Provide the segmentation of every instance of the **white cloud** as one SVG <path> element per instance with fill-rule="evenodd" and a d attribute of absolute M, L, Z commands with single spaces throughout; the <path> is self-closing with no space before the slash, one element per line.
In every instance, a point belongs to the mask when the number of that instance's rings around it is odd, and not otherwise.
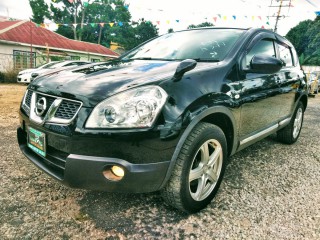
<path fill-rule="evenodd" d="M 10 17 L 13 18 L 25 20 L 27 19 L 27 20 L 32 16 L 32 12 L 31 8 L 29 4 L 29 0 L 1 0 L 0 5 L 0 16 Z"/>

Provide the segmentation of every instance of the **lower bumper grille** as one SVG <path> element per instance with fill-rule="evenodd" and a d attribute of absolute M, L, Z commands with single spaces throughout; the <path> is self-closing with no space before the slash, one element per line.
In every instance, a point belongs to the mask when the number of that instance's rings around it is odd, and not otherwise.
<path fill-rule="evenodd" d="M 27 146 L 27 133 L 20 128 L 18 130 L 18 139 L 19 145 L 23 153 L 38 167 L 57 179 L 62 181 L 64 178 L 65 167 L 66 163 L 66 159 L 68 155 L 67 153 L 60 151 L 52 147 L 48 146 L 46 156 L 45 158 L 37 154 L 28 147 Z"/>

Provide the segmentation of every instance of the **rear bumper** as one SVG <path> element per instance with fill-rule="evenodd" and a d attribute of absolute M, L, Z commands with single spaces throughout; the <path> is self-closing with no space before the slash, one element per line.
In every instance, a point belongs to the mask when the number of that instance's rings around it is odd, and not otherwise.
<path fill-rule="evenodd" d="M 137 193 L 157 191 L 163 182 L 167 172 L 170 162 L 171 161 L 167 161 L 152 163 L 141 163 L 143 164 L 131 163 L 123 159 L 115 158 L 101 157 L 62 153 L 51 155 L 49 151 L 48 154 L 45 158 L 32 151 L 27 145 L 26 133 L 22 128 L 18 128 L 17 133 L 19 146 L 24 155 L 39 168 L 51 176 L 65 185 L 75 188 L 79 188 L 112 192 L 128 192 Z M 121 166 L 124 169 L 125 173 L 124 177 L 119 181 L 112 181 L 105 178 L 102 172 L 113 165 Z"/>

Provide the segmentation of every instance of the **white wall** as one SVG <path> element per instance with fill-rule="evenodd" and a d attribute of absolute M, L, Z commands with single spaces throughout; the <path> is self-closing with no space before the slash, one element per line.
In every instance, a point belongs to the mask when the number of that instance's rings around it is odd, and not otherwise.
<path fill-rule="evenodd" d="M 9 70 L 13 69 L 13 50 L 18 50 L 23 51 L 30 52 L 30 46 L 23 46 L 11 44 L 4 43 L 0 43 L 0 72 L 5 72 Z M 71 56 L 80 56 L 80 60 L 87 61 L 92 61 L 92 59 L 98 59 L 101 61 L 106 61 L 107 59 L 106 57 L 102 56 L 98 56 L 88 53 L 90 54 L 83 54 L 72 52 L 65 51 L 69 57 L 68 59 L 69 61 Z M 44 49 L 37 49 L 33 47 L 32 51 L 37 53 L 36 54 L 36 66 L 42 65 L 42 64 L 46 63 L 47 59 L 45 54 L 46 50 Z M 56 50 L 50 50 L 49 48 L 49 55 L 51 55 L 51 52 L 59 52 Z"/>
<path fill-rule="evenodd" d="M 304 69 L 305 74 L 307 74 L 307 75 L 312 72 L 315 71 L 320 71 L 320 66 L 302 66 L 303 71 Z"/>

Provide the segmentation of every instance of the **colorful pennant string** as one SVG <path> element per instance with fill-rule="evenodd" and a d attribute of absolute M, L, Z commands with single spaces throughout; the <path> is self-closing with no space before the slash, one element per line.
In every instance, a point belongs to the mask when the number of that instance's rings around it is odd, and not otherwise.
<path fill-rule="evenodd" d="M 271 26 L 268 16 L 260 16 L 251 15 L 253 16 L 243 15 L 225 15 L 217 14 L 210 18 L 207 17 L 203 18 L 203 22 L 211 22 L 218 27 L 220 23 L 224 24 L 228 22 L 240 21 L 249 23 L 250 20 L 256 22 L 255 26 L 260 26 L 261 23 L 264 26 Z M 115 26 L 123 27 L 125 24 L 136 25 L 142 22 L 145 22 L 145 24 L 151 24 L 159 26 L 163 24 L 169 25 L 180 24 L 193 24 L 188 20 L 185 21 L 180 19 L 166 19 L 168 20 L 145 21 L 143 20 L 127 22 L 117 21 L 108 22 L 88 23 L 83 23 L 83 25 L 87 25 L 94 28 L 99 26 L 99 27 L 103 28 L 107 25 L 111 27 L 111 28 Z M 36 23 L 35 25 L 38 27 L 48 28 L 52 29 L 57 28 L 60 26 L 72 27 L 76 28 L 82 23 L 75 23 L 77 24 L 69 23 Z M 315 13 L 320 17 L 320 11 Z"/>

